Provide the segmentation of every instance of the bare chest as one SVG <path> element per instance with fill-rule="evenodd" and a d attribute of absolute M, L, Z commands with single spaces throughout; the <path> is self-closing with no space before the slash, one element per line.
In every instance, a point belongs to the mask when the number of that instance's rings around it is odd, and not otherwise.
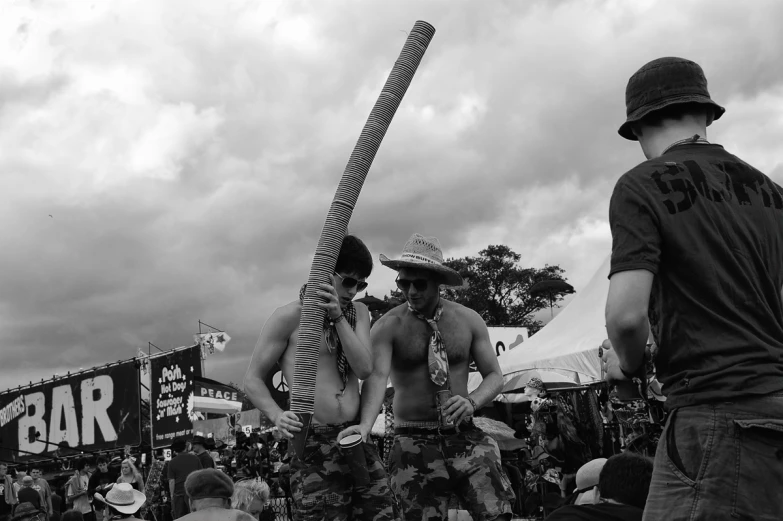
<path fill-rule="evenodd" d="M 412 365 L 426 364 L 430 347 L 430 341 L 433 331 L 429 324 L 422 320 L 411 317 L 410 319 L 403 321 L 403 325 L 395 336 L 393 362 L 396 367 L 401 368 Z M 467 363 L 470 358 L 470 351 L 472 343 L 472 333 L 468 327 L 453 316 L 443 316 L 438 323 L 438 328 L 444 344 L 450 365 L 457 365 Z"/>

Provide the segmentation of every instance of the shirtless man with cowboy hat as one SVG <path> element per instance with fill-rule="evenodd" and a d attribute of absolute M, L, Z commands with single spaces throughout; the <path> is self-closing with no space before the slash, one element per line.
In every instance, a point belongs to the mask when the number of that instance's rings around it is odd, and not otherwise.
<path fill-rule="evenodd" d="M 361 423 L 340 433 L 340 437 L 357 432 L 367 438 L 382 405 L 389 375 L 394 387 L 395 439 L 388 463 L 393 492 L 400 500 L 403 517 L 407 520 L 446 519 L 449 499 L 454 492 L 461 498 L 475 519 L 510 519 L 514 494 L 500 464 L 500 454 L 496 443 L 473 424 L 472 416 L 477 409 L 491 402 L 502 388 L 502 376 L 486 325 L 477 312 L 440 297 L 440 285 L 461 286 L 464 280 L 456 271 L 444 265 L 440 244 L 436 238 L 414 234 L 405 245 L 400 260 L 392 260 L 381 254 L 380 263 L 399 272 L 396 282 L 408 302 L 393 309 L 377 322 L 371 332 L 375 356 L 373 373 L 363 384 Z M 481 385 L 469 395 L 467 385 L 470 360 L 475 362 L 483 378 Z M 436 396 L 440 396 L 440 407 L 436 406 Z"/>

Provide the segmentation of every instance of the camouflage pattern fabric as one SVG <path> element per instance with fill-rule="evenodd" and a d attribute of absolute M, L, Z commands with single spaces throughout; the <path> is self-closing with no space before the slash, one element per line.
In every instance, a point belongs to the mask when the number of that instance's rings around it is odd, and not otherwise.
<path fill-rule="evenodd" d="M 400 503 L 401 513 L 406 521 L 447 520 L 448 502 L 452 495 L 456 495 L 475 521 L 493 519 L 501 515 L 512 513 L 511 505 L 515 499 L 512 485 L 502 469 L 500 452 L 495 440 L 476 428 L 440 434 L 435 429 L 431 433 L 397 434 L 389 459 L 389 468 L 392 490 Z"/>
<path fill-rule="evenodd" d="M 293 517 L 295 521 L 337 521 L 356 520 L 379 521 L 400 521 L 396 515 L 387 475 L 376 448 L 372 443 L 364 443 L 365 456 L 370 476 L 370 483 L 366 486 L 355 486 L 353 476 L 347 462 L 342 456 L 336 440 L 338 433 L 349 425 L 349 424 L 329 426 L 315 426 L 307 440 L 303 458 L 300 459 L 292 452 L 290 466 L 291 471 L 290 484 L 293 501 Z"/>

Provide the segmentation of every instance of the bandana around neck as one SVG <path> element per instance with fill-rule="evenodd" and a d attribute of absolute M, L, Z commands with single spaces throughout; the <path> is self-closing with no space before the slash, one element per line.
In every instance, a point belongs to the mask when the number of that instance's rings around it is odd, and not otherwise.
<path fill-rule="evenodd" d="M 342 393 L 347 385 L 347 377 L 350 370 L 350 366 L 344 353 L 340 339 L 336 329 L 336 325 L 329 317 L 326 313 L 323 326 L 325 334 L 327 347 L 330 353 L 337 353 L 336 361 L 339 375 L 343 384 Z M 356 312 L 352 301 L 342 310 L 345 317 L 354 331 L 356 327 Z M 305 283 L 301 288 L 299 294 L 300 303 L 303 304 L 307 285 Z"/>
<path fill-rule="evenodd" d="M 448 359 L 444 343 L 437 324 L 441 317 L 443 310 L 443 304 L 439 302 L 432 319 L 427 318 L 422 314 L 415 310 L 408 304 L 408 308 L 414 316 L 426 322 L 433 331 L 429 341 L 428 360 L 428 367 L 431 380 L 438 386 L 442 386 L 448 381 L 449 373 L 449 368 Z"/>

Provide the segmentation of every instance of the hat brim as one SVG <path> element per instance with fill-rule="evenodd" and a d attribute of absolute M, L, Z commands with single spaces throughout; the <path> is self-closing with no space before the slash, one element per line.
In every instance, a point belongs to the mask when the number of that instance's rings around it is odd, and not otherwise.
<path fill-rule="evenodd" d="M 444 265 L 412 260 L 396 260 L 390 259 L 381 253 L 379 259 L 381 264 L 396 271 L 402 268 L 420 269 L 433 271 L 440 275 L 442 280 L 442 285 L 453 286 L 460 286 L 464 285 L 464 279 L 458 272 Z"/>
<path fill-rule="evenodd" d="M 667 98 L 656 103 L 640 107 L 627 116 L 627 120 L 622 124 L 618 130 L 618 134 L 625 139 L 633 141 L 639 141 L 631 129 L 632 123 L 636 122 L 655 111 L 660 110 L 670 105 L 688 103 L 698 103 L 710 105 L 715 109 L 714 114 L 713 121 L 718 120 L 725 112 L 725 108 L 716 103 L 708 97 L 700 95 L 686 95 L 673 98 Z"/>
<path fill-rule="evenodd" d="M 118 505 L 107 501 L 104 496 L 99 493 L 94 494 L 95 499 L 111 507 L 123 514 L 133 514 L 140 510 L 146 501 L 146 496 L 142 493 L 135 489 L 132 490 L 134 501 L 131 505 Z"/>

